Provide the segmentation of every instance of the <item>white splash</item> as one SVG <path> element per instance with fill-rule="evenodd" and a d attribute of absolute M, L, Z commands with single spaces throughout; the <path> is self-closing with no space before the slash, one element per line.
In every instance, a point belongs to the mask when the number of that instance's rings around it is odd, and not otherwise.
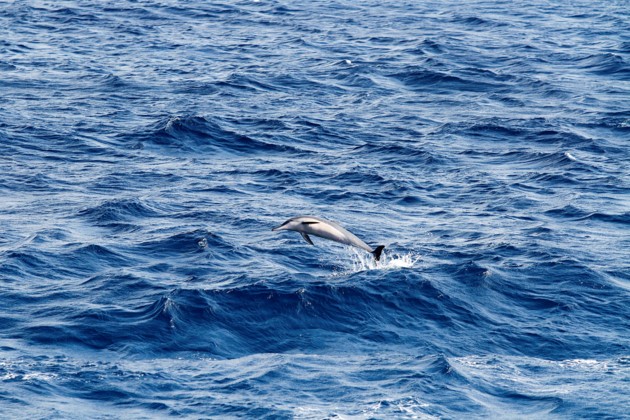
<path fill-rule="evenodd" d="M 388 270 L 413 268 L 417 262 L 421 259 L 420 255 L 413 253 L 391 253 L 391 255 L 385 250 L 381 256 L 380 261 L 375 261 L 372 255 L 360 250 L 349 248 L 349 252 L 351 261 L 338 261 L 340 266 L 333 274 L 333 276 L 341 276 L 369 270 Z"/>

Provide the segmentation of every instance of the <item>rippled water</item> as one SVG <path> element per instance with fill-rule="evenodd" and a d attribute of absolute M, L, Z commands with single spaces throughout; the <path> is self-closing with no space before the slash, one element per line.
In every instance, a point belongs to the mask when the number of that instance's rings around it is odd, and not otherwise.
<path fill-rule="evenodd" d="M 217 2 L 125 1 L 107 5 L 102 2 L 3 1 L 0 7 L 0 409 L 5 417 L 58 418 L 260 417 L 301 418 L 624 418 L 630 405 L 630 19 L 628 2 L 473 1 L 469 2 Z M 271 228 L 300 213 L 334 219 L 371 245 L 386 244 L 383 261 L 377 265 L 367 253 L 316 238 L 312 247 L 294 232 L 271 232 Z"/>

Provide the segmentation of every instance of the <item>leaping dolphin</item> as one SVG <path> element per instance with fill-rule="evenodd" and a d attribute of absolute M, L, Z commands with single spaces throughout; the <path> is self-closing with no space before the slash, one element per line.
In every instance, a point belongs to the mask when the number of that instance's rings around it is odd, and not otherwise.
<path fill-rule="evenodd" d="M 302 236 L 309 244 L 314 245 L 309 235 L 313 235 L 340 243 L 357 247 L 363 249 L 372 254 L 376 261 L 378 261 L 385 246 L 381 245 L 373 249 L 359 238 L 336 223 L 312 216 L 299 216 L 287 220 L 283 224 L 272 229 L 272 231 L 289 230 L 299 232 Z"/>

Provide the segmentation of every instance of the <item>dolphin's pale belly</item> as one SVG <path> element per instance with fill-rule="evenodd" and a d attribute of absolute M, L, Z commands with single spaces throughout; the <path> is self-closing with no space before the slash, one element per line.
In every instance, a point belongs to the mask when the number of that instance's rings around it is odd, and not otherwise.
<path fill-rule="evenodd" d="M 318 224 L 306 225 L 304 231 L 304 232 L 308 234 L 331 240 L 348 245 L 357 246 L 369 252 L 372 252 L 372 248 L 352 233 L 339 226 L 333 226 L 332 223 L 316 223 Z"/>

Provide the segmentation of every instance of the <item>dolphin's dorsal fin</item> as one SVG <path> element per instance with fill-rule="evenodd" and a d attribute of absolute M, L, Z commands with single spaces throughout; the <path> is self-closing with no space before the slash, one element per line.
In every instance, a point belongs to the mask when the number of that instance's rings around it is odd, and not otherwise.
<path fill-rule="evenodd" d="M 310 238 L 308 234 L 301 232 L 302 237 L 311 245 L 315 245 L 314 244 Z"/>
<path fill-rule="evenodd" d="M 381 254 L 385 246 L 383 245 L 379 246 L 378 246 L 371 252 L 374 257 L 376 261 L 380 261 Z"/>
<path fill-rule="evenodd" d="M 321 223 L 317 221 L 302 221 L 304 222 L 300 222 L 304 225 L 309 225 Z"/>

